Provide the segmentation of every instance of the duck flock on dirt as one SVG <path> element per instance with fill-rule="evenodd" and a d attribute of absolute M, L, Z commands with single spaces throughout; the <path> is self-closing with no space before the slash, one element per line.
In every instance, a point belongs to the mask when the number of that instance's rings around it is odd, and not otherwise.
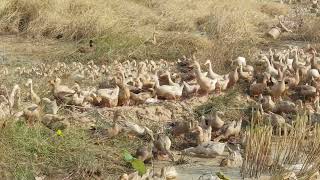
<path fill-rule="evenodd" d="M 68 126 L 68 122 L 64 116 L 59 114 L 59 110 L 62 106 L 67 107 L 75 107 L 83 109 L 96 107 L 111 108 L 118 106 L 134 106 L 158 103 L 165 101 L 181 101 L 198 96 L 205 96 L 212 94 L 223 96 L 223 92 L 240 83 L 246 85 L 248 94 L 246 99 L 255 104 L 259 116 L 267 119 L 276 127 L 284 125 L 289 127 L 293 120 L 291 115 L 303 111 L 308 112 L 315 122 L 320 112 L 319 98 L 320 80 L 320 69 L 319 58 L 315 49 L 309 45 L 305 48 L 291 47 L 282 50 L 272 49 L 265 52 L 261 52 L 255 60 L 251 60 L 249 64 L 244 57 L 239 57 L 232 61 L 232 70 L 224 75 L 213 72 L 214 61 L 207 60 L 201 67 L 200 62 L 194 57 L 190 59 L 184 57 L 173 63 L 162 60 L 157 61 L 147 60 L 139 62 L 133 61 L 127 61 L 113 65 L 98 65 L 91 61 L 86 64 L 75 62 L 68 64 L 58 62 L 53 65 L 43 63 L 29 69 L 25 67 L 19 67 L 11 72 L 6 67 L 1 70 L 2 76 L 13 74 L 29 78 L 24 86 L 14 84 L 10 93 L 7 87 L 1 85 L 0 94 L 0 116 L 4 118 L 9 117 L 24 118 L 28 125 L 32 125 L 39 120 L 45 125 L 53 129 L 64 128 Z M 217 111 L 212 116 L 203 116 L 200 122 L 177 122 L 171 129 L 171 134 L 175 137 L 179 136 L 194 139 L 196 146 L 185 149 L 184 153 L 211 155 L 216 154 L 220 151 L 211 151 L 219 142 L 227 140 L 231 137 L 239 137 L 243 120 L 227 122 L 223 119 L 224 112 Z M 150 135 L 153 142 L 153 153 L 154 157 L 169 155 L 173 161 L 173 156 L 170 151 L 171 141 L 162 131 L 154 136 L 152 131 L 147 127 L 127 121 L 117 121 L 119 115 L 115 115 L 114 125 L 107 130 L 109 136 L 113 137 L 124 131 L 130 131 L 137 135 Z M 31 78 L 36 79 L 46 78 L 50 79 L 49 84 L 52 92 L 46 97 L 42 97 L 34 89 L 34 84 Z M 81 83 L 86 80 L 91 82 L 98 82 L 96 87 L 86 87 Z M 27 100 L 21 103 L 21 92 L 28 92 Z M 147 160 L 141 148 L 139 157 L 143 160 Z M 75 83 L 70 86 L 65 85 L 62 80 Z"/>

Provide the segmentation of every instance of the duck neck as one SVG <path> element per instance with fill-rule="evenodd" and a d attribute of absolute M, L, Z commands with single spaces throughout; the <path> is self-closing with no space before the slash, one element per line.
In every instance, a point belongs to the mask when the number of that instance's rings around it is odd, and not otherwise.
<path fill-rule="evenodd" d="M 155 87 L 158 88 L 160 85 L 159 80 L 157 75 L 154 76 L 155 83 Z"/>
<path fill-rule="evenodd" d="M 199 79 L 202 75 L 201 72 L 201 68 L 199 64 L 197 62 L 196 65 L 196 74 Z"/>
<path fill-rule="evenodd" d="M 9 101 L 11 105 L 11 107 L 13 107 L 15 103 L 15 99 L 17 96 L 18 100 L 17 103 L 19 103 L 20 97 L 20 88 L 17 86 L 15 86 L 12 91 L 9 98 Z"/>
<path fill-rule="evenodd" d="M 171 78 L 171 75 L 169 71 L 167 71 L 167 73 L 169 84 L 173 84 L 174 83 Z"/>
<path fill-rule="evenodd" d="M 243 73 L 243 67 L 244 66 L 240 65 L 240 72 Z M 270 64 L 270 63 L 269 62 L 269 64 Z"/>
<path fill-rule="evenodd" d="M 317 64 L 316 59 L 316 53 L 313 52 L 313 55 L 311 61 L 312 65 L 316 65 Z"/>
<path fill-rule="evenodd" d="M 209 71 L 212 75 L 213 74 L 212 65 L 211 61 L 208 62 L 209 67 Z"/>
<path fill-rule="evenodd" d="M 268 67 L 271 67 L 271 64 L 269 60 L 268 59 L 266 60 Z"/>
<path fill-rule="evenodd" d="M 295 78 L 298 83 L 300 80 L 299 69 L 296 70 Z"/>
<path fill-rule="evenodd" d="M 126 80 L 125 75 L 123 71 L 120 71 L 121 75 L 121 81 L 122 85 L 126 85 Z"/>
<path fill-rule="evenodd" d="M 298 55 L 298 50 L 295 50 L 295 59 L 298 63 L 299 60 Z"/>
<path fill-rule="evenodd" d="M 30 86 L 30 93 L 34 93 L 33 88 L 33 83 L 31 81 Z"/>

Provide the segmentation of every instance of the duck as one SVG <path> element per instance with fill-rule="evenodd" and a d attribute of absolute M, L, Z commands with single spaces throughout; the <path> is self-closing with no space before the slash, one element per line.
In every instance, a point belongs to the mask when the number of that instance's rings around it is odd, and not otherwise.
<path fill-rule="evenodd" d="M 174 157 L 171 151 L 170 150 L 171 146 L 171 142 L 170 138 L 166 135 L 161 133 L 162 134 L 158 134 L 155 136 L 155 140 L 153 142 L 153 149 L 152 151 L 154 155 L 169 155 L 169 158 L 173 161 L 175 161 Z"/>
<path fill-rule="evenodd" d="M 152 79 L 146 71 L 146 66 L 147 66 L 145 62 L 140 62 L 139 64 L 139 68 L 137 78 L 139 78 L 143 84 L 143 89 L 147 89 L 154 88 L 155 84 L 156 83 L 152 81 Z"/>
<path fill-rule="evenodd" d="M 107 128 L 107 132 L 106 130 L 107 136 L 108 138 L 112 138 L 117 136 L 122 130 L 122 129 L 116 121 L 114 121 L 112 126 L 109 128 Z"/>
<path fill-rule="evenodd" d="M 243 70 L 252 74 L 254 73 L 254 67 L 250 65 L 247 65 L 243 67 Z"/>
<path fill-rule="evenodd" d="M 196 61 L 195 60 L 194 64 L 196 67 L 196 78 L 198 85 L 199 83 L 200 89 L 200 90 L 204 92 L 206 94 L 208 94 L 216 89 L 216 83 L 219 81 L 216 79 L 211 79 L 207 77 L 203 76 L 202 72 L 201 74 L 201 69 L 200 64 Z"/>
<path fill-rule="evenodd" d="M 233 86 L 238 82 L 239 78 L 238 67 L 236 67 L 235 70 L 229 73 L 229 77 L 228 88 Z"/>
<path fill-rule="evenodd" d="M 269 95 L 265 97 L 264 96 L 262 101 L 260 101 L 260 102 L 262 106 L 262 109 L 266 112 L 273 111 L 276 105 L 274 101 L 273 101 L 271 96 Z"/>
<path fill-rule="evenodd" d="M 53 100 L 48 99 L 50 98 L 42 98 L 42 103 L 43 101 L 45 105 L 44 112 L 47 114 L 51 114 L 56 115 L 58 112 L 59 108 L 55 99 Z"/>
<path fill-rule="evenodd" d="M 147 92 L 141 92 L 137 94 L 133 92 L 130 92 L 130 102 L 135 105 L 139 105 L 143 104 L 149 99 L 153 97 L 153 95 L 151 93 Z"/>
<path fill-rule="evenodd" d="M 315 69 L 310 69 L 308 72 L 308 78 L 309 80 L 313 78 L 314 79 L 319 79 L 320 77 L 320 75 L 319 70 Z"/>
<path fill-rule="evenodd" d="M 40 118 L 40 109 L 38 105 L 36 104 L 31 104 L 24 108 L 23 113 L 23 115 L 26 121 L 29 125 L 34 125 L 34 123 L 38 121 Z"/>
<path fill-rule="evenodd" d="M 157 75 L 154 75 L 155 87 L 155 91 L 157 96 L 161 98 L 163 98 L 169 100 L 175 100 L 179 99 L 182 95 L 182 90 L 183 92 L 184 85 L 180 86 L 160 85 L 159 80 Z"/>
<path fill-rule="evenodd" d="M 120 89 L 119 86 L 114 87 L 116 88 L 102 89 L 98 89 L 96 93 L 96 95 L 94 95 L 95 102 L 99 105 L 103 107 L 107 107 L 111 108 L 112 107 L 116 107 L 118 104 L 118 98 Z"/>
<path fill-rule="evenodd" d="M 299 67 L 296 71 L 295 76 L 290 78 L 291 77 L 286 77 L 285 79 L 285 83 L 287 83 L 289 88 L 293 89 L 294 88 L 300 83 L 300 80 L 299 69 L 300 71 Z"/>
<path fill-rule="evenodd" d="M 314 50 L 312 50 L 312 55 L 311 64 L 311 68 L 314 69 L 320 70 L 320 65 L 317 60 L 316 56 L 317 52 Z"/>
<path fill-rule="evenodd" d="M 69 104 L 77 106 L 83 106 L 84 104 L 85 98 L 86 97 L 79 92 L 77 92 L 73 94 L 71 102 Z"/>
<path fill-rule="evenodd" d="M 141 146 L 137 148 L 135 155 L 136 158 L 144 162 L 150 159 L 151 159 L 152 154 L 151 153 L 151 152 L 147 146 Z"/>
<path fill-rule="evenodd" d="M 32 103 L 39 104 L 40 104 L 41 100 L 41 98 L 34 92 L 33 88 L 33 84 L 32 79 L 28 79 L 26 85 L 28 87 L 30 87 L 30 93 L 29 91 Z"/>
<path fill-rule="evenodd" d="M 119 125 L 121 123 L 123 131 L 126 131 L 129 136 L 143 136 L 151 138 L 151 140 L 154 140 L 154 135 L 153 131 L 149 129 L 149 128 L 145 126 L 141 126 L 133 122 L 129 121 L 125 121 L 121 120 L 123 121 L 118 121 Z M 122 115 L 120 116 L 124 118 L 122 119 L 128 119 Z"/>
<path fill-rule="evenodd" d="M 222 120 L 220 116 L 224 116 L 225 114 L 226 113 L 219 111 L 215 111 L 217 112 L 214 112 L 213 116 L 211 116 L 208 120 L 208 124 L 211 125 L 212 129 L 214 130 L 218 130 L 222 128 L 223 127 L 225 122 Z"/>
<path fill-rule="evenodd" d="M 211 126 L 203 127 L 202 127 L 197 124 L 196 126 L 195 124 L 195 127 L 192 132 L 195 134 L 196 134 L 196 143 L 197 145 L 201 145 L 202 144 L 210 141 L 211 140 L 211 136 L 212 128 Z"/>
<path fill-rule="evenodd" d="M 83 103 L 88 102 L 92 102 L 93 100 L 91 96 L 95 91 L 96 93 L 96 88 L 92 87 L 94 88 L 89 88 L 86 90 L 82 90 L 79 84 L 77 83 L 76 82 L 72 88 L 75 92 L 75 94 L 78 95 L 74 97 L 81 99 L 82 99 Z"/>
<path fill-rule="evenodd" d="M 254 97 L 257 96 L 261 95 L 266 90 L 267 86 L 268 77 L 265 74 L 263 79 L 264 80 L 260 83 L 251 84 L 249 89 L 250 95 Z"/>
<path fill-rule="evenodd" d="M 77 70 L 70 75 L 70 79 L 71 79 L 76 82 L 80 82 L 85 79 L 86 75 L 85 77 L 85 71 L 83 70 Z"/>
<path fill-rule="evenodd" d="M 285 118 L 280 115 L 276 114 L 272 112 L 267 113 L 269 114 L 269 119 L 270 121 L 272 126 L 278 128 L 282 127 L 282 124 L 283 126 L 286 122 Z"/>
<path fill-rule="evenodd" d="M 264 59 L 267 64 L 267 66 L 266 73 L 267 71 L 270 75 L 271 73 L 271 76 L 275 77 L 278 76 L 278 70 L 273 67 L 270 62 L 269 59 L 265 58 L 267 59 Z"/>
<path fill-rule="evenodd" d="M 243 163 L 243 159 L 241 155 L 241 150 L 239 146 L 239 144 L 237 144 L 236 150 L 233 150 L 227 146 L 226 146 L 229 153 L 229 155 L 221 161 L 220 166 L 225 167 L 230 167 L 237 168 L 241 167 Z"/>
<path fill-rule="evenodd" d="M 112 123 L 111 127 L 106 128 L 106 135 L 108 138 L 112 138 L 117 136 L 123 131 L 123 127 L 120 126 L 118 121 L 121 116 L 121 115 L 120 111 L 116 111 L 114 114 Z"/>
<path fill-rule="evenodd" d="M 87 53 L 94 52 L 95 51 L 94 42 L 93 40 L 89 40 L 89 47 L 85 46 L 87 47 L 83 46 L 78 49 L 78 52 L 83 53 Z"/>
<path fill-rule="evenodd" d="M 20 86 L 16 84 L 15 84 L 8 98 L 9 106 L 11 111 L 14 107 L 18 108 L 20 105 Z"/>
<path fill-rule="evenodd" d="M 170 124 L 171 129 L 171 133 L 174 137 L 183 136 L 188 133 L 191 132 L 191 131 L 194 126 L 193 127 L 193 122 L 191 121 L 177 121 Z"/>
<path fill-rule="evenodd" d="M 197 94 L 198 90 L 199 92 L 200 86 L 198 84 L 192 85 L 188 84 L 187 82 L 183 81 L 184 88 L 183 91 L 184 96 L 188 96 L 187 97 L 192 95 Z"/>
<path fill-rule="evenodd" d="M 168 78 L 169 85 L 171 86 L 175 86 L 179 87 L 181 86 L 177 83 L 173 82 L 173 80 L 171 78 L 171 73 L 168 71 L 166 71 L 166 74 Z"/>
<path fill-rule="evenodd" d="M 45 114 L 41 119 L 42 124 L 43 124 L 50 129 L 55 130 L 63 130 L 70 126 L 70 124 L 66 119 L 64 116 L 62 116 L 55 114 Z"/>
<path fill-rule="evenodd" d="M 73 96 L 74 93 L 76 92 L 67 86 L 63 85 L 61 85 L 61 79 L 59 78 L 54 79 L 56 80 L 51 80 L 50 83 L 53 87 L 53 93 L 55 97 L 62 100 L 66 100 L 66 98 L 71 97 L 69 96 Z"/>
<path fill-rule="evenodd" d="M 134 78 L 133 82 L 133 86 L 139 89 L 142 89 L 144 85 L 142 82 L 140 77 L 136 77 L 138 78 Z"/>
<path fill-rule="evenodd" d="M 208 76 L 212 79 L 223 79 L 223 76 L 218 74 L 214 73 L 212 69 L 212 64 L 210 60 L 207 60 L 204 65 L 209 65 L 208 72 Z"/>
<path fill-rule="evenodd" d="M 119 88 L 118 102 L 118 106 L 128 106 L 130 103 L 130 95 L 131 97 L 130 89 L 129 89 L 127 84 L 126 83 L 126 79 L 123 71 L 120 71 L 121 76 L 120 80 L 121 81 L 117 83 L 117 85 Z"/>
<path fill-rule="evenodd" d="M 238 132 L 238 123 L 236 121 L 232 121 L 230 124 L 226 124 L 221 131 L 222 133 L 222 134 L 215 138 L 214 141 L 214 142 L 218 142 L 222 139 L 227 139 L 231 136 L 236 135 L 238 134 L 236 133 L 240 133 L 240 131 Z"/>
<path fill-rule="evenodd" d="M 229 76 L 226 76 L 222 79 L 218 79 L 218 81 L 216 85 L 220 92 L 225 90 L 229 87 L 228 86 L 230 80 Z"/>
<path fill-rule="evenodd" d="M 279 101 L 276 105 L 273 111 L 273 112 L 278 114 L 285 113 L 285 114 L 296 113 L 297 111 L 296 104 L 294 102 L 286 100 L 282 100 L 281 97 Z"/>
<path fill-rule="evenodd" d="M 285 79 L 282 79 L 280 83 L 276 84 L 271 87 L 271 96 L 275 98 L 281 97 L 284 92 L 285 92 L 286 88 Z"/>
<path fill-rule="evenodd" d="M 311 85 L 317 89 L 317 91 L 320 91 L 320 85 L 319 81 L 318 81 L 313 78 L 311 78 Z"/>
<path fill-rule="evenodd" d="M 240 73 L 239 71 L 240 78 L 241 78 L 247 81 L 251 81 L 253 77 L 251 73 L 243 71 L 243 67 L 244 66 L 240 65 Z"/>
<path fill-rule="evenodd" d="M 302 85 L 297 87 L 297 89 L 296 89 L 299 94 L 305 98 L 306 97 L 314 97 L 316 95 L 317 89 L 314 87 L 307 84 L 306 85 Z"/>
<path fill-rule="evenodd" d="M 242 66 L 245 67 L 247 65 L 246 62 L 246 58 L 242 57 L 237 57 L 236 59 L 232 61 L 232 66 L 235 62 L 238 66 Z"/>

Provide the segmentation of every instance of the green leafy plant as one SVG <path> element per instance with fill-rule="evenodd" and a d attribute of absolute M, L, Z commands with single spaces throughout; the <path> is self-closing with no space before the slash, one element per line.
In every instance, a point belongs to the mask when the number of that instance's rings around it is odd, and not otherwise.
<path fill-rule="evenodd" d="M 144 162 L 140 160 L 133 157 L 129 152 L 125 150 L 124 152 L 123 150 L 123 158 L 126 162 L 130 163 L 134 170 L 138 171 L 139 175 L 141 176 L 146 173 L 146 168 Z"/>

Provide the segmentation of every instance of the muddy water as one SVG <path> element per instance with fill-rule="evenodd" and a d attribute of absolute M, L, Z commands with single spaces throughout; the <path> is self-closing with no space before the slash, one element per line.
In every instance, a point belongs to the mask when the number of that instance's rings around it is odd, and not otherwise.
<path fill-rule="evenodd" d="M 195 166 L 177 166 L 176 169 L 178 174 L 178 180 L 194 180 L 203 179 L 201 178 L 202 176 L 204 180 L 210 177 L 209 175 L 211 174 L 214 176 L 216 172 L 220 172 L 224 174 L 227 177 L 233 180 L 236 179 L 241 179 L 240 172 L 240 168 L 225 168 L 216 166 L 212 166 L 202 165 L 201 166 L 197 165 Z"/>
<path fill-rule="evenodd" d="M 225 152 L 222 156 L 218 156 L 214 158 L 197 157 L 191 156 L 184 157 L 184 159 L 187 163 L 186 164 L 178 165 L 173 165 L 169 163 L 171 162 L 165 161 L 156 161 L 154 164 L 154 168 L 157 169 L 161 169 L 161 167 L 168 166 L 174 166 L 174 167 L 178 174 L 177 179 L 180 180 L 205 180 L 210 177 L 211 173 L 214 177 L 217 172 L 220 172 L 224 174 L 224 175 L 232 180 L 238 180 L 242 179 L 240 173 L 240 168 L 233 168 L 219 167 L 219 165 L 222 159 L 226 157 L 228 153 Z M 179 152 L 174 152 L 176 161 L 180 158 Z"/>

